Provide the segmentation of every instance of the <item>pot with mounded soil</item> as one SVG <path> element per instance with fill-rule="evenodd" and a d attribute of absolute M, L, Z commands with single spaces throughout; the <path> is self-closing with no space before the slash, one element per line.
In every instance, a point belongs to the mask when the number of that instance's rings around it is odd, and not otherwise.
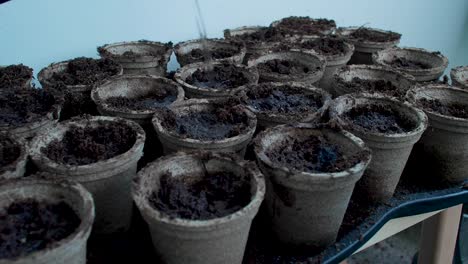
<path fill-rule="evenodd" d="M 331 20 L 322 18 L 316 19 L 308 17 L 290 16 L 277 21 L 272 22 L 270 26 L 279 30 L 287 36 L 307 37 L 316 36 L 328 35 L 332 33 L 336 28 L 336 24 L 334 20 Z"/>
<path fill-rule="evenodd" d="M 238 41 L 232 41 L 221 39 L 197 39 L 178 43 L 175 45 L 174 50 L 178 63 L 182 66 L 193 63 L 211 60 L 216 61 L 227 61 L 233 64 L 242 64 L 246 51 L 245 43 Z"/>
<path fill-rule="evenodd" d="M 222 100 L 212 100 L 192 99 L 168 109 L 162 109 L 157 111 L 153 118 L 153 125 L 163 146 L 164 154 L 167 154 L 179 151 L 202 150 L 217 152 L 226 152 L 235 153 L 242 157 L 244 157 L 247 144 L 249 143 L 255 131 L 257 120 L 255 115 L 237 101 L 232 99 Z"/>
<path fill-rule="evenodd" d="M 27 153 L 25 141 L 16 139 L 6 133 L 0 133 L 0 181 L 6 180 L 10 179 L 23 177 L 26 169 L 26 164 L 28 156 Z"/>
<path fill-rule="evenodd" d="M 270 27 L 256 26 L 246 26 L 233 29 L 228 29 L 224 30 L 224 35 L 225 39 L 244 42 L 247 50 L 244 59 L 245 64 L 249 58 L 253 56 L 259 56 L 270 52 L 276 46 L 280 45 L 280 42 L 285 40 L 285 36 L 283 32 L 275 28 Z"/>
<path fill-rule="evenodd" d="M 459 67 L 452 68 L 450 74 L 452 82 L 452 85 L 460 88 L 467 89 L 468 89 L 468 66 L 457 66 Z"/>
<path fill-rule="evenodd" d="M 350 133 L 330 128 L 307 124 L 283 125 L 270 128 L 258 135 L 255 139 L 255 152 L 259 166 L 266 178 L 267 188 L 265 199 L 266 207 L 269 217 L 273 234 L 282 244 L 298 248 L 321 249 L 331 244 L 335 241 L 356 182 L 360 179 L 371 158 L 370 152 L 361 140 Z"/>
<path fill-rule="evenodd" d="M 81 183 L 92 193 L 96 207 L 96 220 L 94 225 L 93 232 L 103 234 L 125 231 L 129 228 L 132 211 L 131 184 L 132 177 L 136 174 L 137 164 L 142 154 L 145 137 L 145 131 L 136 123 L 122 118 L 98 116 L 86 118 L 75 118 L 60 123 L 34 138 L 31 145 L 30 155 L 33 162 L 39 170 L 51 175 L 51 178 L 72 180 Z"/>
<path fill-rule="evenodd" d="M 33 78 L 33 70 L 29 67 L 22 64 L 17 65 L 0 66 L 0 89 L 23 88 L 31 88 L 31 82 Z"/>
<path fill-rule="evenodd" d="M 372 55 L 377 52 L 398 45 L 400 41 L 401 34 L 395 32 L 372 28 L 362 27 L 348 27 L 346 28 L 337 28 L 336 34 L 344 38 L 349 42 L 353 44 L 355 48 L 353 55 L 348 63 L 349 64 L 373 64 Z"/>
<path fill-rule="evenodd" d="M 292 82 L 281 83 L 278 82 L 274 83 L 264 83 L 251 85 L 247 85 L 235 92 L 235 96 L 238 97 L 243 104 L 257 116 L 257 131 L 270 127 L 282 124 L 293 123 L 303 120 L 312 120 L 323 115 L 328 109 L 329 104 L 331 101 L 331 96 L 323 90 L 308 84 Z"/>
<path fill-rule="evenodd" d="M 97 83 L 107 78 L 122 74 L 122 67 L 114 61 L 107 59 L 96 59 L 80 57 L 74 59 L 57 63 L 53 63 L 39 72 L 38 77 L 39 81 L 44 89 L 49 90 L 63 94 L 64 98 L 64 103 L 60 118 L 61 122 L 74 116 L 86 114 L 97 115 L 96 106 L 91 99 L 90 94 L 93 86 Z"/>
<path fill-rule="evenodd" d="M 122 42 L 110 44 L 107 44 L 98 48 L 98 52 L 102 58 L 109 58 L 122 65 L 124 74 L 149 74 L 164 77 L 166 74 L 168 62 L 172 53 L 172 43 L 170 42 L 165 44 L 160 42 L 141 40 L 140 41 Z"/>
<path fill-rule="evenodd" d="M 79 184 L 66 181 L 50 181 L 35 179 L 8 181 L 0 185 L 0 244 L 0 264 L 7 264 L 86 264 L 86 251 L 87 241 L 91 231 L 94 218 L 94 205 L 93 200 L 89 192 Z"/>
<path fill-rule="evenodd" d="M 452 87 L 447 85 L 429 85 L 409 90 L 407 100 L 425 111 L 429 119 L 429 127 L 423 135 L 421 139 L 415 147 L 417 157 L 421 162 L 418 167 L 424 168 L 427 172 L 426 177 L 432 177 L 445 180 L 452 182 L 461 182 L 468 179 L 467 170 L 468 172 L 468 151 L 466 147 L 468 143 L 468 93 L 466 90 Z"/>
<path fill-rule="evenodd" d="M 187 65 L 177 70 L 175 76 L 175 80 L 184 87 L 186 97 L 191 98 L 214 98 L 218 97 L 226 98 L 234 89 L 247 84 L 257 84 L 259 76 L 256 68 L 248 68 L 243 65 L 237 64 L 232 64 L 228 62 L 219 62 L 205 63 L 201 62 Z"/>
<path fill-rule="evenodd" d="M 330 107 L 329 113 L 332 120 L 334 120 L 347 130 L 362 139 L 372 151 L 372 159 L 361 180 L 357 183 L 356 191 L 361 196 L 373 201 L 384 201 L 392 197 L 414 144 L 420 139 L 428 124 L 427 117 L 422 111 L 405 102 L 400 101 L 394 98 L 382 95 L 360 94 L 351 94 L 336 98 Z"/>
<path fill-rule="evenodd" d="M 149 227 L 155 249 L 158 254 L 165 263 L 191 263 L 195 264 L 218 263 L 242 263 L 244 253 L 251 224 L 253 219 L 257 213 L 265 195 L 265 179 L 253 162 L 242 161 L 226 155 L 198 152 L 191 154 L 180 153 L 163 157 L 152 163 L 139 172 L 134 184 L 133 195 L 136 204 Z"/>
<path fill-rule="evenodd" d="M 378 93 L 401 99 L 404 99 L 407 91 L 415 85 L 414 77 L 391 68 L 373 65 L 348 65 L 337 70 L 334 76 L 333 93 L 334 97 L 352 93 Z"/>
<path fill-rule="evenodd" d="M 417 82 L 436 81 L 442 76 L 448 64 L 448 59 L 439 52 L 432 52 L 424 49 L 416 48 L 404 48 L 392 47 L 373 54 L 373 60 L 375 64 L 394 68 L 398 70 L 414 77 Z"/>
<path fill-rule="evenodd" d="M 252 57 L 247 63 L 248 68 L 257 68 L 259 75 L 259 82 L 286 82 L 290 81 L 299 82 L 310 84 L 313 84 L 319 81 L 323 76 L 326 64 L 325 59 L 317 54 L 303 52 L 299 50 L 291 50 L 287 51 L 281 51 L 267 54 L 256 57 Z"/>
<path fill-rule="evenodd" d="M 61 113 L 61 106 L 62 102 L 60 97 L 53 93 L 42 89 L 29 88 L 25 89 L 0 89 L 0 132 L 7 132 L 11 135 L 17 138 L 30 139 L 42 130 L 52 125 L 57 122 Z"/>

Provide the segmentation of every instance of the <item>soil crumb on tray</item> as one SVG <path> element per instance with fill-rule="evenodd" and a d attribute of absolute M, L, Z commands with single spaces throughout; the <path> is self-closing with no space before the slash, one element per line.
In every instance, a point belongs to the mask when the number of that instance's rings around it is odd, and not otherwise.
<path fill-rule="evenodd" d="M 198 69 L 190 76 L 186 78 L 186 82 L 197 87 L 204 88 L 224 89 L 228 89 L 238 87 L 246 84 L 250 81 L 246 75 L 246 70 L 232 64 L 227 63 L 223 63 L 215 66 L 210 70 Z"/>
<path fill-rule="evenodd" d="M 460 118 L 468 119 L 468 105 L 457 103 L 442 103 L 440 100 L 436 99 L 430 99 L 422 98 L 418 100 L 417 104 L 424 109 L 428 110 L 429 111 L 437 113 L 442 115 L 455 117 Z"/>
<path fill-rule="evenodd" d="M 369 132 L 380 133 L 386 133 L 391 134 L 408 132 L 415 128 L 416 124 L 410 120 L 403 117 L 398 112 L 387 105 L 377 104 L 369 104 L 371 105 L 361 106 L 352 109 L 345 114 L 345 118 L 350 125 Z"/>
<path fill-rule="evenodd" d="M 0 67 L 0 89 L 6 88 L 23 87 L 25 83 L 33 77 L 33 71 L 31 68 L 21 64 L 17 65 L 12 65 L 4 67 Z"/>
<path fill-rule="evenodd" d="M 239 49 L 224 47 L 220 48 L 217 48 L 213 50 L 208 51 L 204 51 L 201 49 L 193 49 L 190 54 L 192 58 L 196 59 L 205 60 L 205 53 L 209 53 L 210 57 L 214 59 L 219 59 L 228 58 L 233 56 L 240 51 L 237 50 Z"/>
<path fill-rule="evenodd" d="M 362 160 L 362 153 L 348 156 L 344 152 L 340 146 L 332 144 L 325 136 L 316 136 L 312 135 L 302 139 L 289 136 L 284 139 L 280 144 L 266 153 L 266 154 L 271 161 L 280 165 L 300 171 L 313 173 L 328 172 L 336 172 L 343 171 L 352 167 Z"/>
<path fill-rule="evenodd" d="M 25 255 L 45 248 L 55 241 L 59 241 L 65 238 L 74 232 L 81 222 L 81 221 L 74 211 L 65 202 L 60 202 L 56 204 L 41 202 L 31 199 L 16 201 L 6 208 L 0 209 L 0 259 L 11 258 Z"/>
<path fill-rule="evenodd" d="M 398 57 L 400 58 L 394 58 L 390 63 L 391 66 L 399 68 L 408 69 L 420 69 L 418 70 L 424 69 L 428 69 L 432 68 L 431 65 L 425 63 L 409 60 L 403 57 Z"/>
<path fill-rule="evenodd" d="M 14 162 L 19 156 L 21 152 L 21 147 L 17 145 L 14 141 L 4 134 L 0 134 L 0 172 L 2 172 L 2 168 Z"/>
<path fill-rule="evenodd" d="M 302 64 L 296 61 L 286 60 L 275 59 L 262 63 L 258 64 L 257 66 L 260 72 L 269 73 L 275 73 L 287 75 L 306 74 L 310 72 L 314 72 L 316 70 L 314 69 L 309 69 L 309 67 L 305 66 Z"/>
<path fill-rule="evenodd" d="M 73 125 L 66 131 L 62 140 L 55 140 L 49 143 L 49 145 L 43 148 L 42 152 L 50 159 L 63 164 L 72 165 L 85 165 L 108 159 L 124 153 L 130 149 L 134 144 L 136 140 L 136 135 L 134 131 L 126 125 L 108 122 L 102 122 L 99 126 L 95 127 L 90 126 L 80 127 Z"/>
<path fill-rule="evenodd" d="M 81 57 L 69 61 L 66 70 L 62 72 L 54 73 L 48 81 L 55 84 L 76 85 L 90 85 L 102 80 L 111 76 L 117 75 L 120 71 L 120 65 L 110 59 L 105 58 L 103 59 L 95 59 L 89 58 Z"/>
<path fill-rule="evenodd" d="M 352 32 L 349 36 L 350 37 L 359 41 L 363 41 L 382 42 L 389 42 L 399 40 L 401 36 L 402 35 L 394 32 L 386 32 L 386 33 L 373 30 L 368 28 L 362 27 L 360 27 Z"/>
<path fill-rule="evenodd" d="M 291 16 L 293 17 L 284 18 L 277 26 L 277 27 L 286 31 L 286 33 L 288 29 L 292 31 L 301 33 L 302 34 L 320 34 L 324 32 L 332 29 L 336 27 L 336 24 L 334 20 L 322 19 L 324 18 L 311 20 L 311 18 L 307 17 L 303 17 Z"/>
<path fill-rule="evenodd" d="M 53 106 L 56 102 L 55 97 L 49 92 L 39 89 L 29 88 L 31 89 L 1 90 L 0 93 L 0 125 L 20 125 L 32 122 L 37 121 L 51 111 Z"/>
<path fill-rule="evenodd" d="M 374 93 L 382 93 L 391 96 L 395 97 L 402 98 L 406 95 L 407 90 L 402 87 L 395 86 L 391 81 L 385 80 L 376 80 L 362 79 L 358 77 L 354 77 L 350 82 L 339 81 L 339 85 L 343 85 L 348 88 L 350 88 L 357 92 L 359 91 L 363 92 Z"/>
<path fill-rule="evenodd" d="M 206 172 L 202 177 L 197 176 L 189 177 L 191 176 L 173 177 L 167 173 L 161 176 L 160 183 L 160 187 L 158 191 L 154 191 L 148 199 L 154 208 L 172 217 L 195 220 L 206 220 L 226 216 L 240 210 L 244 207 L 251 201 L 250 182 L 246 177 L 237 176 L 230 172 L 222 172 L 210 173 Z"/>
<path fill-rule="evenodd" d="M 171 94 L 170 92 L 162 89 L 155 91 L 148 95 L 138 98 L 131 98 L 119 96 L 117 97 L 111 97 L 105 100 L 105 103 L 114 108 L 121 109 L 125 109 L 138 111 L 145 110 L 152 110 L 163 107 L 167 107 L 176 100 L 176 95 Z"/>

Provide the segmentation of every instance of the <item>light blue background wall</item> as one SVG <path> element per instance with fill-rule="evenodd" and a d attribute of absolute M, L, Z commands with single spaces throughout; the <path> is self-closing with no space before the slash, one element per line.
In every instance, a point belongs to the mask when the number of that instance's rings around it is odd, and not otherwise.
<path fill-rule="evenodd" d="M 124 0 L 13 0 L 0 6 L 0 65 L 23 63 L 34 68 L 35 73 L 50 63 L 80 56 L 97 57 L 96 46 L 118 41 L 144 39 L 176 42 L 199 37 L 195 21 L 196 12 L 194 0 L 140 0 L 136 1 Z M 247 25 L 267 25 L 272 21 L 289 15 L 334 18 L 339 26 L 363 25 L 396 31 L 403 34 L 401 46 L 412 46 L 441 51 L 451 60 L 449 67 L 468 64 L 468 0 L 435 1 L 427 0 L 410 0 L 375 1 L 355 0 L 351 1 L 339 0 L 318 1 L 306 0 L 199 0 L 207 28 L 208 37 L 222 37 L 222 29 Z M 174 63 L 169 67 L 174 69 Z"/>

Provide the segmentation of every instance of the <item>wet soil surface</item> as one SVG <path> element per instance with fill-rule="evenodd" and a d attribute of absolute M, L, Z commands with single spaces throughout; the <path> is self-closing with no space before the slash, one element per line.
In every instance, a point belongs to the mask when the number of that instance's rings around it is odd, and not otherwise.
<path fill-rule="evenodd" d="M 167 107 L 177 99 L 176 95 L 172 94 L 168 91 L 162 89 L 152 92 L 154 93 L 139 98 L 115 97 L 111 97 L 104 101 L 111 107 L 119 109 L 125 109 L 138 111 L 147 110 L 152 110 L 163 107 Z"/>
<path fill-rule="evenodd" d="M 176 177 L 166 174 L 161 177 L 160 187 L 158 192 L 153 192 L 149 199 L 150 202 L 154 208 L 172 217 L 196 220 L 206 220 L 225 216 L 240 210 L 251 201 L 250 182 L 246 177 L 240 177 L 229 172 L 219 172 L 217 173 L 206 173 L 203 177 L 191 176 Z"/>
<path fill-rule="evenodd" d="M 24 200 L 15 202 L 8 207 L 3 209 L 0 214 L 0 258 L 12 258 L 28 254 L 45 248 L 52 243 L 63 239 L 73 233 L 79 225 L 81 221 L 74 211 L 66 203 L 62 202 L 56 204 L 52 204 L 41 202 L 31 199 Z"/>
<path fill-rule="evenodd" d="M 288 114 L 297 113 L 313 113 L 323 106 L 322 100 L 319 95 L 307 94 L 309 95 L 304 94 L 303 90 L 294 88 L 286 85 L 281 87 L 272 87 L 267 84 L 261 84 L 254 90 L 249 90 L 240 94 L 240 98 L 244 103 L 261 112 L 268 112 Z"/>
<path fill-rule="evenodd" d="M 399 58 L 395 58 L 388 64 L 394 67 L 406 69 L 416 69 L 420 70 L 424 69 L 428 69 L 432 68 L 432 66 L 428 64 L 420 62 L 412 61 L 407 59 L 403 57 Z"/>
<path fill-rule="evenodd" d="M 340 80 L 338 81 L 338 85 L 342 85 L 342 86 L 346 87 L 346 90 L 352 90 L 356 92 L 380 93 L 394 97 L 400 98 L 404 98 L 407 92 L 407 88 L 395 86 L 391 81 L 381 80 L 374 80 L 362 79 L 358 77 L 354 77 L 351 82 L 347 82 Z"/>
<path fill-rule="evenodd" d="M 12 65 L 4 67 L 0 67 L 0 89 L 7 88 L 24 87 L 25 83 L 33 77 L 33 71 L 31 68 L 21 64 L 17 65 Z"/>
<path fill-rule="evenodd" d="M 432 99 L 420 98 L 422 99 L 418 100 L 417 105 L 429 111 L 437 113 L 442 115 L 455 117 L 460 118 L 468 119 L 468 105 L 457 103 L 447 103 L 449 104 L 443 103 L 437 99 Z"/>
<path fill-rule="evenodd" d="M 313 73 L 316 69 L 312 69 L 296 61 L 292 60 L 286 60 L 275 59 L 262 63 L 258 64 L 257 67 L 260 73 L 276 73 L 284 75 L 300 75 L 309 73 Z"/>
<path fill-rule="evenodd" d="M 353 127 L 369 132 L 378 133 L 385 133 L 389 134 L 410 132 L 412 129 L 416 128 L 416 124 L 410 120 L 404 117 L 387 105 L 375 104 L 368 105 L 353 108 L 344 115 L 344 119 Z"/>
<path fill-rule="evenodd" d="M 13 140 L 4 134 L 0 134 L 0 172 L 2 171 L 2 167 L 6 166 L 14 162 L 19 156 L 21 152 L 21 147 L 16 144 Z"/>
<path fill-rule="evenodd" d="M 206 55 L 211 56 L 212 59 L 219 59 L 228 58 L 233 56 L 240 52 L 239 51 L 239 50 L 235 48 L 221 47 L 223 48 L 217 48 L 212 50 L 206 51 L 201 50 L 203 49 L 193 49 L 190 54 L 190 56 L 194 59 L 202 61 L 206 60 Z"/>
<path fill-rule="evenodd" d="M 121 68 L 119 64 L 109 59 L 96 59 L 80 57 L 72 60 L 68 64 L 66 70 L 62 72 L 54 73 L 48 81 L 55 84 L 74 85 L 91 85 L 95 83 L 111 76 L 117 75 L 120 71 Z"/>
<path fill-rule="evenodd" d="M 191 112 L 181 116 L 177 116 L 169 110 L 162 110 L 158 111 L 163 118 L 162 124 L 166 129 L 175 131 L 180 136 L 193 139 L 204 140 L 219 140 L 236 136 L 242 133 L 248 126 L 249 119 L 242 106 L 240 105 L 215 105 L 211 111 Z"/>
<path fill-rule="evenodd" d="M 232 38 L 237 39 L 244 41 L 248 43 L 265 42 L 275 42 L 284 40 L 284 32 L 281 32 L 279 29 L 270 27 L 264 27 L 252 33 L 233 36 Z"/>
<path fill-rule="evenodd" d="M 72 126 L 65 134 L 62 140 L 53 140 L 48 146 L 43 148 L 42 152 L 50 159 L 63 164 L 72 165 L 82 165 L 89 164 L 108 159 L 124 153 L 130 149 L 134 144 L 136 140 L 135 132 L 129 127 L 125 125 L 107 122 L 103 122 L 97 127 L 88 126 L 84 127 Z"/>
<path fill-rule="evenodd" d="M 314 40 L 310 40 L 299 43 L 298 44 L 299 47 L 305 49 L 311 49 L 322 55 L 333 55 L 342 54 L 346 52 L 346 46 L 344 40 L 337 38 L 332 37 L 328 37 L 326 38 L 321 38 Z"/>
<path fill-rule="evenodd" d="M 401 36 L 402 35 L 394 32 L 392 32 L 384 33 L 375 31 L 367 28 L 362 27 L 352 32 L 349 36 L 351 38 L 360 41 L 384 42 L 389 42 L 399 40 Z"/>
<path fill-rule="evenodd" d="M 224 89 L 228 89 L 238 87 L 249 83 L 249 79 L 246 73 L 246 70 L 244 69 L 228 63 L 223 63 L 225 64 L 214 65 L 213 69 L 207 70 L 207 71 L 199 69 L 197 70 L 190 76 L 185 80 L 188 83 L 197 87 L 204 88 Z"/>
<path fill-rule="evenodd" d="M 0 125 L 12 125 L 14 126 L 37 121 L 43 117 L 49 112 L 51 111 L 53 106 L 56 102 L 54 95 L 52 93 L 39 89 L 27 88 L 29 89 L 3 90 L 0 91 Z"/>
<path fill-rule="evenodd" d="M 292 16 L 294 17 L 289 17 L 282 20 L 277 26 L 279 28 L 285 31 L 291 31 L 306 35 L 309 34 L 321 34 L 336 27 L 336 24 L 334 20 L 322 19 L 316 19 L 312 20 L 308 17 L 296 17 Z"/>
<path fill-rule="evenodd" d="M 282 143 L 266 153 L 273 163 L 276 163 L 286 167 L 292 168 L 299 171 L 315 173 L 320 172 L 337 172 L 346 170 L 361 162 L 364 157 L 364 153 L 360 153 L 348 156 L 342 149 L 340 146 L 332 144 L 325 136 L 310 136 L 303 139 L 294 138 L 289 136 L 282 140 Z"/>

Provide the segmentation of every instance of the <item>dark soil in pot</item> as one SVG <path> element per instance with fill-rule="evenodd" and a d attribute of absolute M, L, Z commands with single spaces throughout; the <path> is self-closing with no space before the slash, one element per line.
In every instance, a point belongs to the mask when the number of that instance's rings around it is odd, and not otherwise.
<path fill-rule="evenodd" d="M 342 39 L 335 37 L 327 37 L 325 38 L 320 38 L 313 40 L 309 40 L 298 43 L 296 45 L 301 48 L 306 49 L 310 49 L 314 50 L 318 53 L 325 56 L 330 55 L 341 54 L 346 52 L 346 45 L 343 39 Z"/>
<path fill-rule="evenodd" d="M 71 165 L 82 165 L 89 164 L 108 159 L 124 153 L 130 149 L 135 144 L 136 136 L 132 129 L 124 125 L 118 125 L 103 122 L 98 128 L 88 127 L 83 128 L 75 126 L 71 127 L 66 133 L 61 141 L 55 140 L 51 142 L 48 146 L 41 150 L 50 159 L 60 163 Z"/>
<path fill-rule="evenodd" d="M 370 93 L 381 93 L 398 98 L 402 98 L 406 95 L 407 89 L 403 87 L 399 87 L 395 85 L 390 81 L 382 80 L 376 80 L 362 79 L 358 77 L 354 77 L 351 82 L 344 82 L 340 81 L 340 85 L 344 86 L 355 91 L 358 91 Z"/>
<path fill-rule="evenodd" d="M 349 38 L 356 39 L 354 40 L 361 41 L 382 42 L 389 42 L 399 40 L 401 36 L 402 35 L 394 32 L 386 32 L 388 33 L 379 32 L 363 27 L 361 27 L 349 34 Z"/>
<path fill-rule="evenodd" d="M 3 167 L 12 163 L 16 160 L 17 160 L 19 156 L 21 153 L 21 147 L 5 134 L 1 133 L 0 136 L 0 171 L 1 173 Z"/>
<path fill-rule="evenodd" d="M 120 97 L 112 97 L 108 98 L 105 102 L 111 106 L 115 108 L 120 109 L 137 110 L 135 111 L 144 110 L 151 110 L 163 107 L 167 107 L 177 99 L 177 95 L 173 94 L 166 90 L 161 89 L 153 92 L 153 93 L 143 97 L 139 98 L 131 98 L 119 96 Z"/>
<path fill-rule="evenodd" d="M 252 44 L 258 42 L 276 42 L 281 41 L 285 38 L 284 37 L 283 33 L 279 30 L 275 28 L 269 27 L 263 27 L 252 33 L 248 33 L 240 35 L 233 36 L 230 38 L 238 39 L 246 42 Z"/>
<path fill-rule="evenodd" d="M 233 213 L 245 207 L 251 201 L 250 186 L 249 181 L 230 172 L 206 172 L 202 177 L 194 176 L 173 177 L 168 174 L 161 176 L 160 188 L 149 197 L 150 202 L 154 208 L 172 217 L 195 220 L 204 220 L 222 217 Z"/>
<path fill-rule="evenodd" d="M 34 199 L 27 199 L 16 201 L 6 208 L 0 211 L 0 259 L 5 258 L 12 258 L 28 254 L 45 248 L 52 243 L 65 238 L 74 232 L 79 225 L 81 221 L 75 212 L 66 203 L 62 202 L 55 204 L 41 202 Z"/>
<path fill-rule="evenodd" d="M 240 52 L 237 48 L 220 47 L 213 50 L 209 51 L 209 56 L 213 59 L 221 59 L 231 57 Z M 191 57 L 196 60 L 206 61 L 207 58 L 205 58 L 206 52 L 201 49 L 193 49 L 190 54 Z"/>
<path fill-rule="evenodd" d="M 468 119 L 468 105 L 457 103 L 443 103 L 437 99 L 430 99 L 422 98 L 417 101 L 417 105 L 422 108 L 429 111 L 437 113 L 442 115 L 455 117 L 460 118 Z"/>
<path fill-rule="evenodd" d="M 56 103 L 56 99 L 52 93 L 39 89 L 24 89 L 18 90 L 4 90 L 0 91 L 0 125 L 7 126 L 7 125 L 16 126 L 37 121 L 46 115 Z"/>
<path fill-rule="evenodd" d="M 302 35 L 319 35 L 336 28 L 336 24 L 334 20 L 325 19 L 321 18 L 319 19 L 312 19 L 308 17 L 291 16 L 283 19 L 276 24 L 275 27 L 287 33 L 291 33 Z"/>
<path fill-rule="evenodd" d="M 30 67 L 20 64 L 18 65 L 12 65 L 4 67 L 0 67 L 0 89 L 9 88 L 24 87 L 27 82 L 32 79 L 33 75 L 33 71 Z"/>
<path fill-rule="evenodd" d="M 406 58 L 402 57 L 397 57 L 399 58 L 396 58 L 389 63 L 392 67 L 406 69 L 428 69 L 432 68 L 432 66 L 428 64 L 420 62 L 412 61 Z"/>
<path fill-rule="evenodd" d="M 266 62 L 258 64 L 257 67 L 261 77 L 262 73 L 270 73 L 287 74 L 291 75 L 300 74 L 312 73 L 316 70 L 320 70 L 320 67 L 317 67 L 317 69 L 312 69 L 296 61 L 290 60 L 286 60 L 274 59 Z"/>
<path fill-rule="evenodd" d="M 228 63 L 223 63 L 215 66 L 211 69 L 207 70 L 202 70 L 198 69 L 190 76 L 186 78 L 186 82 L 197 87 L 204 88 L 227 89 L 240 86 L 249 83 L 249 78 L 246 76 L 245 71 L 239 68 L 232 64 Z"/>

